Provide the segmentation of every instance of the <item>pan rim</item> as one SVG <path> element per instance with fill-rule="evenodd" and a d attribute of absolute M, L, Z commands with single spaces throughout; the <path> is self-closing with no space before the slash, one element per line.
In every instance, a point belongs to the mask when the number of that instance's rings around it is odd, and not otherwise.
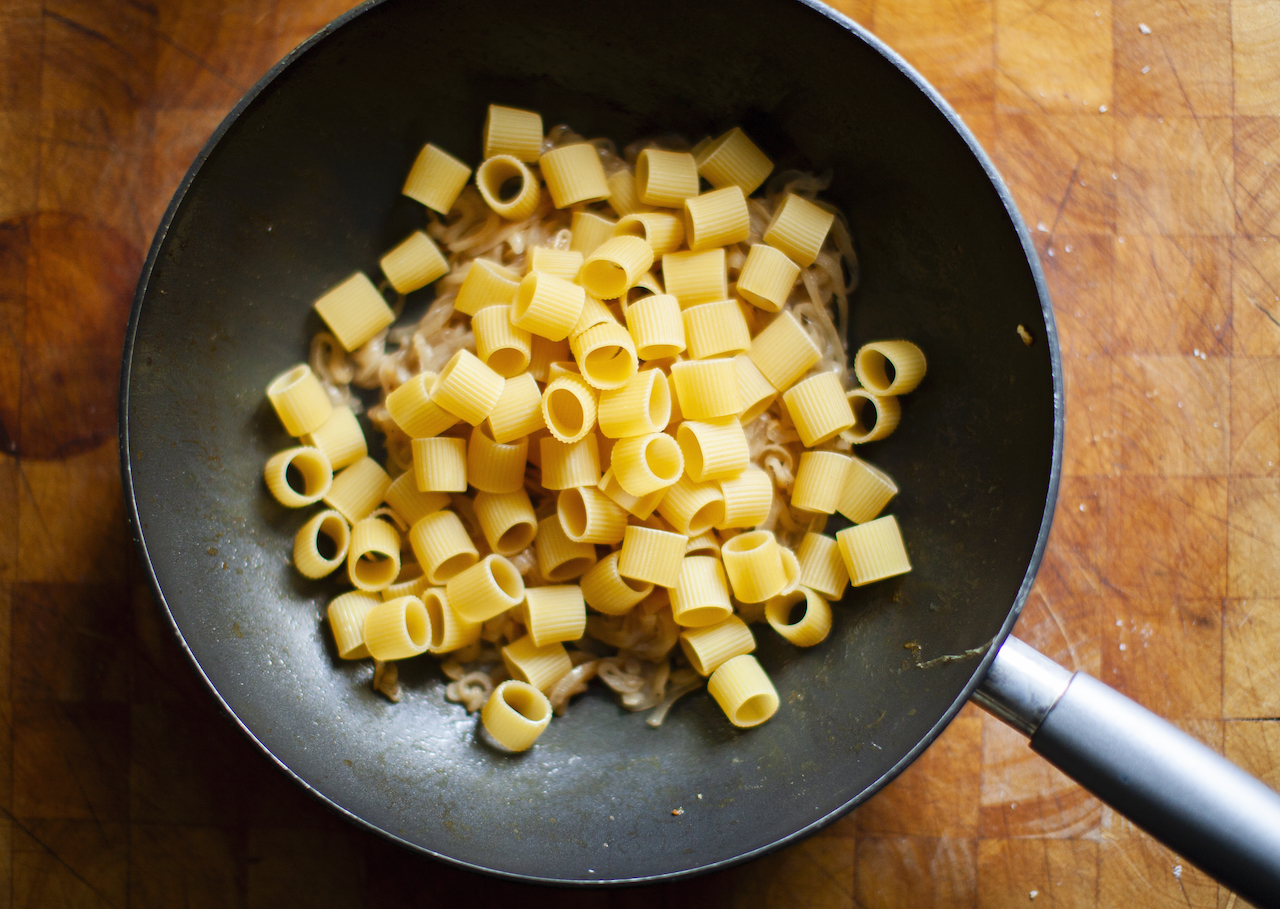
<path fill-rule="evenodd" d="M 974 135 L 945 98 L 898 53 L 854 20 L 817 0 L 791 0 L 826 18 L 877 52 L 932 102 L 973 155 L 1002 204 L 1020 242 L 1037 292 L 1050 356 L 1054 418 L 1049 481 L 1037 539 L 1020 586 L 1008 614 L 959 695 L 923 737 L 887 771 L 844 804 L 772 843 L 697 867 L 639 877 L 584 880 L 543 877 L 489 867 L 450 856 L 409 841 L 370 822 L 337 803 L 303 779 L 264 744 L 222 696 L 191 649 L 160 586 L 141 523 L 130 457 L 129 401 L 134 349 L 143 306 L 160 252 L 178 210 L 201 169 L 229 129 L 258 97 L 302 56 L 345 25 L 389 0 L 366 0 L 324 26 L 280 60 L 239 99 L 204 144 L 189 167 L 164 212 L 141 270 L 125 334 L 118 399 L 119 453 L 123 490 L 131 535 L 152 592 L 182 652 L 228 718 L 251 743 L 295 783 L 329 809 L 362 828 L 411 851 L 465 870 L 519 883 L 578 889 L 596 889 L 679 881 L 736 866 L 764 856 L 804 839 L 866 802 L 906 769 L 932 744 L 966 704 L 985 677 L 1001 645 L 1012 632 L 1030 592 L 1047 545 L 1060 486 L 1065 430 L 1065 393 L 1058 334 L 1044 274 L 1029 231 L 1007 185 Z"/>

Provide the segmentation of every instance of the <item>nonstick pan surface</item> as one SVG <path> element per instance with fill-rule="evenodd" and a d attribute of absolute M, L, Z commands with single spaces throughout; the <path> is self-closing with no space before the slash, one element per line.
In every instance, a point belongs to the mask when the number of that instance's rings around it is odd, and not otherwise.
<path fill-rule="evenodd" d="M 238 723 L 283 768 L 330 805 L 391 838 L 466 867 L 529 880 L 609 883 L 686 875 L 751 857 L 808 833 L 869 797 L 924 749 L 959 709 L 982 676 L 993 651 L 949 659 L 1005 638 L 1018 615 L 1044 546 L 1056 491 L 1062 432 L 1060 370 L 1047 297 L 1030 242 L 1003 184 L 958 118 L 896 55 L 844 18 L 797 0 L 735 0 L 452 4 L 387 0 L 344 17 L 277 67 L 228 117 L 193 166 L 162 223 L 140 283 L 126 343 L 122 388 L 122 460 L 139 547 L 160 601 L 198 670 Z M 903 491 L 893 504 L 915 568 L 907 577 L 854 591 L 836 608 L 835 630 L 821 646 L 797 651 L 759 625 L 759 658 L 774 679 L 783 705 L 770 723 L 745 733 L 731 727 L 705 692 L 682 699 L 659 730 L 597 690 L 579 698 L 527 754 L 497 755 L 477 739 L 475 718 L 444 699 L 444 681 L 430 656 L 399 664 L 406 698 L 394 705 L 370 691 L 371 666 L 338 660 L 322 617 L 337 584 L 302 580 L 288 563 L 292 537 L 306 515 L 276 506 L 260 480 L 265 458 L 290 443 L 263 397 L 270 378 L 304 357 L 319 321 L 309 305 L 322 291 L 358 268 L 377 275 L 377 257 L 424 220 L 421 208 L 398 193 L 409 164 L 426 140 L 476 163 L 484 111 L 491 101 L 540 110 L 545 120 L 620 143 L 670 130 L 695 139 L 740 123 L 780 165 L 834 174 L 827 197 L 848 213 L 861 266 L 849 347 L 877 338 L 910 337 L 928 353 L 930 376 L 903 404 L 903 423 L 892 437 L 858 452 L 892 473 Z"/>

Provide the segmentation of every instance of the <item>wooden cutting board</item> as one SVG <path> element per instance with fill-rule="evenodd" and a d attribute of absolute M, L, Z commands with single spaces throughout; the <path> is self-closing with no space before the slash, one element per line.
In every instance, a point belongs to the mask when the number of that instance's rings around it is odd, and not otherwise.
<path fill-rule="evenodd" d="M 517 899 L 571 906 L 1063 907 L 1245 905 L 1045 765 L 1002 724 L 969 707 L 917 764 L 864 808 L 805 842 L 753 864 L 677 886 L 606 894 L 562 893 L 494 882 L 419 859 L 349 826 L 312 802 L 255 752 L 214 708 L 160 621 L 128 543 L 117 468 L 115 399 L 119 352 L 134 285 L 153 231 L 190 160 L 233 103 L 284 53 L 350 4 L 348 0 L 206 0 L 6 0 L 0 7 L 0 548 L 0 762 L 0 906 L 336 905 L 503 904 Z M 1035 237 L 1055 303 L 1066 369 L 1068 420 L 1063 485 L 1049 553 L 1017 633 L 1067 666 L 1086 670 L 1143 702 L 1276 786 L 1280 776 L 1280 342 L 1280 2 L 1258 0 L 836 0 L 836 5 L 903 53 L 957 108 L 1004 174 Z"/>

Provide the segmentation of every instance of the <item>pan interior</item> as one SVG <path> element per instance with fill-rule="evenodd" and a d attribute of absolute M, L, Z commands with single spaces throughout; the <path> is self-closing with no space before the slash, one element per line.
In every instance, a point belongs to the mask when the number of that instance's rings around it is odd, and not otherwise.
<path fill-rule="evenodd" d="M 990 642 L 1019 607 L 1052 490 L 1055 426 L 1052 338 L 1024 241 L 984 165 L 933 100 L 888 57 L 845 25 L 799 2 L 728 0 L 534 4 L 497 0 L 484 8 L 390 0 L 355 16 L 301 54 L 234 115 L 172 210 L 143 276 L 126 356 L 124 451 L 140 540 L 161 597 L 199 668 L 252 737 L 323 798 L 392 837 L 466 866 L 535 879 L 574 882 L 632 880 L 694 872 L 766 849 L 863 799 L 955 710 L 979 666 L 978 658 L 917 664 Z M 308 514 L 276 507 L 259 479 L 266 457 L 289 444 L 263 396 L 271 377 L 305 358 L 310 336 L 321 327 L 310 302 L 358 268 L 376 277 L 378 256 L 423 223 L 421 207 L 398 194 L 405 174 L 426 140 L 475 165 L 485 108 L 492 101 L 541 111 L 545 121 L 620 143 L 670 130 L 694 139 L 740 124 L 780 166 L 833 173 L 827 197 L 849 215 L 861 266 L 849 344 L 905 336 L 929 355 L 930 377 L 903 404 L 902 425 L 891 438 L 858 451 L 896 478 L 903 492 L 893 504 L 916 570 L 905 578 L 853 591 L 837 608 L 834 633 L 817 648 L 795 650 L 758 625 L 759 658 L 775 680 L 783 705 L 772 721 L 746 733 L 731 728 L 707 695 L 689 696 L 657 731 L 598 690 L 579 698 L 528 754 L 500 756 L 478 741 L 475 719 L 447 701 L 432 657 L 400 664 L 406 698 L 396 706 L 370 692 L 370 665 L 339 661 L 321 617 L 337 585 L 303 580 L 287 563 L 291 538 Z M 1024 346 L 1019 324 L 1037 339 Z"/>

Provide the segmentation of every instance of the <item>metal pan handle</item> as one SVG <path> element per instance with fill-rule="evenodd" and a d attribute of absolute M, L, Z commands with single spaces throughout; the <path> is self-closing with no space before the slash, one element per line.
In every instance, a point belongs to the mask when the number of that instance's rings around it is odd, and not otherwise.
<path fill-rule="evenodd" d="M 1175 726 L 1085 673 L 1071 673 L 1016 638 L 1007 638 L 973 700 L 1030 739 L 1030 747 L 1084 787 L 1179 854 L 1258 906 L 1280 906 L 1280 795 Z"/>

